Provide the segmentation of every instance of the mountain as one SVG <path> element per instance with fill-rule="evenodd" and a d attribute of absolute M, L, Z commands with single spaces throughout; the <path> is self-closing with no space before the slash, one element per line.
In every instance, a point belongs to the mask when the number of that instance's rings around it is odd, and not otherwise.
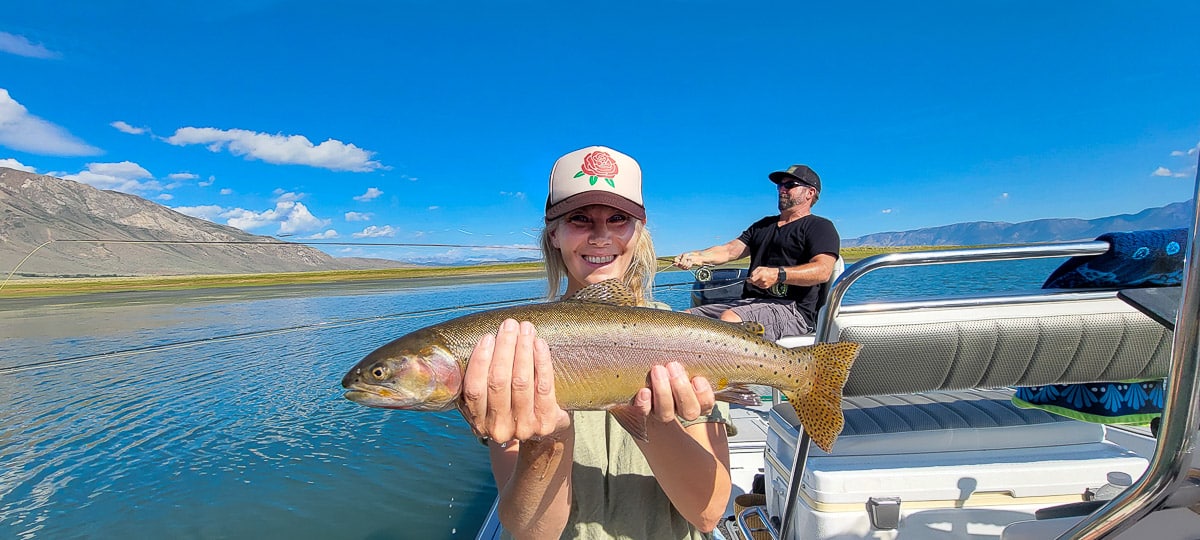
<path fill-rule="evenodd" d="M 978 245 L 1090 240 L 1109 232 L 1190 227 L 1192 202 L 1188 201 L 1169 204 L 1163 207 L 1146 209 L 1136 214 L 1125 214 L 1088 220 L 1078 219 L 1041 219 L 1017 223 L 997 222 L 972 222 L 906 231 L 876 233 L 842 241 L 843 247 L 937 245 Z"/>
<path fill-rule="evenodd" d="M 0 167 L 0 270 L 5 275 L 17 268 L 17 276 L 112 276 L 253 273 L 376 268 L 404 265 L 395 261 L 372 259 L 339 259 L 305 245 L 286 242 L 188 216 L 133 195 L 93 188 L 87 184 Z M 202 244 L 152 243 L 156 241 L 195 242 Z"/>

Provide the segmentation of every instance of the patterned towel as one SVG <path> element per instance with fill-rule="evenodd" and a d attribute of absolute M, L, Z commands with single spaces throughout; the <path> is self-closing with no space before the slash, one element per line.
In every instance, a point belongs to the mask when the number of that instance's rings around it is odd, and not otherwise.
<path fill-rule="evenodd" d="M 1183 247 L 1187 245 L 1187 228 L 1110 233 L 1099 236 L 1096 240 L 1110 242 L 1110 251 L 1100 255 L 1071 258 L 1054 271 L 1046 281 L 1042 288 L 1133 288 L 1159 286 L 1175 286 L 1181 283 L 1185 253 Z"/>
<path fill-rule="evenodd" d="M 1096 238 L 1111 243 L 1109 251 L 1101 255 L 1071 258 L 1053 272 L 1042 288 L 1134 288 L 1160 286 L 1178 286 L 1181 282 L 1188 229 L 1176 229 L 1109 233 Z M 1161 415 L 1165 391 L 1164 380 L 1106 382 L 1017 388 L 1013 401 L 1018 407 L 1042 409 L 1060 415 L 1091 422 L 1108 424 L 1129 423 L 1143 424 Z"/>

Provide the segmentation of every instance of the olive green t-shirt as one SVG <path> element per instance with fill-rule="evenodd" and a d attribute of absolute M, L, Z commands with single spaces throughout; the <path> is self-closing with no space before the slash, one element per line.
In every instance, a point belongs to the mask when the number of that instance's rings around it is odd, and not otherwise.
<path fill-rule="evenodd" d="M 589 539 L 704 539 L 712 536 L 701 533 L 677 512 L 657 481 L 636 442 L 610 415 L 602 411 L 577 411 L 572 414 L 576 436 L 572 482 L 573 501 L 563 538 Z M 706 420 L 710 422 L 725 422 L 728 415 L 728 404 L 719 403 Z"/>

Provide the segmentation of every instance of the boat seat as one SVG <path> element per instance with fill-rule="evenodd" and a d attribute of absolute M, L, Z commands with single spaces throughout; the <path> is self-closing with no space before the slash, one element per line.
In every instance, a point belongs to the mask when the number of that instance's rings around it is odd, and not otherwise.
<path fill-rule="evenodd" d="M 846 396 L 887 395 L 946 390 L 1165 378 L 1169 368 L 1172 334 L 1161 325 L 1116 297 L 1115 291 L 1068 292 L 1049 290 L 1022 294 L 843 306 L 832 322 L 828 341 L 852 341 L 863 345 L 843 391 Z"/>
<path fill-rule="evenodd" d="M 934 392 L 915 394 L 851 397 L 843 401 L 845 426 L 837 441 L 833 456 L 870 456 L 888 454 L 924 454 L 935 448 L 940 452 L 947 452 L 1044 447 L 1098 443 L 1104 441 L 1105 433 L 1102 425 L 1080 422 L 1040 410 L 1019 408 L 1011 403 L 1012 392 L 1005 390 L 969 390 L 950 392 Z M 791 405 L 784 403 L 775 406 L 772 412 L 797 430 L 800 423 Z M 814 448 L 813 455 L 827 455 L 822 451 Z"/>

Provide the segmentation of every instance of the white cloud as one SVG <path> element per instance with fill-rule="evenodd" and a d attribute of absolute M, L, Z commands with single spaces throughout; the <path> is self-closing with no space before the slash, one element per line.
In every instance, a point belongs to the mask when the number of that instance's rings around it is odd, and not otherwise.
<path fill-rule="evenodd" d="M 501 191 L 499 195 L 510 197 L 519 200 L 526 200 L 526 195 L 522 192 L 509 192 Z"/>
<path fill-rule="evenodd" d="M 231 195 L 234 191 L 230 188 L 222 188 L 219 192 L 220 195 Z"/>
<path fill-rule="evenodd" d="M 336 230 L 331 229 L 323 232 L 314 234 L 303 238 L 304 239 L 316 240 L 327 239 L 334 239 L 340 237 Z"/>
<path fill-rule="evenodd" d="M 892 213 L 893 210 L 890 208 L 886 208 L 881 211 L 882 214 L 888 214 Z"/>
<path fill-rule="evenodd" d="M 215 176 L 210 176 L 207 181 L 202 181 L 198 182 L 198 186 L 201 187 L 207 187 L 212 185 L 215 181 Z"/>
<path fill-rule="evenodd" d="M 394 237 L 397 232 L 392 226 L 386 225 L 382 227 L 374 226 L 373 225 L 365 228 L 363 231 L 351 234 L 355 238 L 369 238 L 390 237 Z"/>
<path fill-rule="evenodd" d="M 3 159 L 0 159 L 0 167 L 4 167 L 31 173 L 35 173 L 36 171 L 34 167 L 25 165 L 13 158 L 7 158 Z"/>
<path fill-rule="evenodd" d="M 139 127 L 135 127 L 123 121 L 114 121 L 109 125 L 120 131 L 128 134 L 139 135 L 147 132 L 149 128 Z"/>
<path fill-rule="evenodd" d="M 1151 174 L 1154 176 L 1163 177 L 1167 177 L 1173 175 L 1169 169 L 1160 166 Z"/>
<path fill-rule="evenodd" d="M 215 223 L 221 216 L 225 209 L 217 205 L 205 205 L 201 206 L 181 207 L 174 207 L 173 210 L 194 217 L 211 221 Z"/>
<path fill-rule="evenodd" d="M 371 213 L 347 212 L 344 216 L 345 221 L 351 222 L 362 221 L 370 221 L 374 215 Z"/>
<path fill-rule="evenodd" d="M 164 201 L 168 201 L 173 200 L 174 196 L 170 194 L 166 193 L 164 193 L 157 196 L 156 199 Z"/>
<path fill-rule="evenodd" d="M 20 56 L 43 59 L 56 59 L 61 57 L 61 54 L 50 50 L 41 44 L 35 44 L 29 41 L 26 37 L 5 32 L 0 32 L 0 52 L 5 52 Z"/>
<path fill-rule="evenodd" d="M 204 219 L 217 223 L 223 222 L 228 225 L 247 231 L 267 227 L 278 223 L 278 234 L 292 234 L 317 230 L 327 226 L 331 221 L 315 217 L 302 203 L 290 201 L 279 201 L 274 209 L 258 212 L 241 208 L 228 208 L 212 205 L 193 207 L 179 207 L 174 209 L 185 214 Z"/>
<path fill-rule="evenodd" d="M 286 192 L 281 189 L 277 189 L 273 192 L 276 197 L 276 201 L 284 201 L 291 202 L 298 201 L 304 198 L 306 196 L 303 193 L 299 194 L 292 192 Z"/>
<path fill-rule="evenodd" d="M 435 206 L 430 206 L 426 209 L 430 211 L 435 211 L 440 210 L 441 207 L 439 206 L 433 205 Z"/>
<path fill-rule="evenodd" d="M 31 114 L 26 108 L 11 97 L 6 89 L 0 88 L 0 145 L 21 151 L 42 155 L 75 156 L 101 154 L 101 150 L 86 143 L 72 135 L 63 128 Z"/>
<path fill-rule="evenodd" d="M 164 188 L 153 176 L 149 171 L 137 164 L 129 161 L 114 163 L 87 163 L 87 170 L 74 174 L 61 175 L 62 178 L 88 184 L 100 189 L 104 189 L 133 194 L 144 194 L 163 191 Z"/>
<path fill-rule="evenodd" d="M 331 138 L 315 146 L 307 137 L 299 135 L 268 134 L 239 129 L 224 130 L 213 128 L 182 127 L 176 130 L 175 134 L 165 139 L 168 143 L 179 146 L 194 144 L 204 144 L 210 151 L 217 152 L 227 148 L 232 154 L 260 160 L 274 164 L 296 164 L 341 171 L 367 172 L 385 168 L 380 162 L 370 159 L 375 153 Z"/>
<path fill-rule="evenodd" d="M 175 180 L 192 180 L 200 178 L 197 174 L 182 172 L 180 173 L 172 173 L 167 176 L 168 179 Z"/>
<path fill-rule="evenodd" d="M 384 192 L 374 187 L 370 187 L 363 195 L 353 197 L 354 200 L 361 202 L 367 202 L 372 200 L 382 195 Z"/>

